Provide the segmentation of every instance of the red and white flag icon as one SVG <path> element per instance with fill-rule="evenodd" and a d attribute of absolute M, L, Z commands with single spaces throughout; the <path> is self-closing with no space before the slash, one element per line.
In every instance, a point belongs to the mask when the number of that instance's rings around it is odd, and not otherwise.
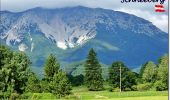
<path fill-rule="evenodd" d="M 160 4 L 156 4 L 158 5 L 155 5 L 155 12 L 165 12 L 164 7 L 164 6 Z"/>

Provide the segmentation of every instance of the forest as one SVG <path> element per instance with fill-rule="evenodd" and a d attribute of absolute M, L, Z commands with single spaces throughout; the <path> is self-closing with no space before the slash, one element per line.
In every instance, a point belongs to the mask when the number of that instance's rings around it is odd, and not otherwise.
<path fill-rule="evenodd" d="M 106 90 L 110 93 L 132 91 L 130 92 L 145 91 L 168 91 L 168 55 L 166 54 L 159 58 L 158 59 L 157 63 L 153 62 L 154 61 L 149 61 L 143 64 L 138 73 L 133 71 L 121 61 L 114 61 L 108 68 L 108 76 L 105 80 L 102 75 L 102 66 L 99 61 L 96 53 L 94 49 L 90 49 L 85 62 L 84 67 L 85 74 L 81 74 L 76 76 L 69 75 L 65 70 L 61 69 L 60 63 L 55 56 L 51 54 L 47 57 L 45 62 L 43 66 L 44 71 L 44 75 L 41 79 L 37 77 L 36 73 L 31 69 L 31 62 L 27 55 L 23 52 L 17 52 L 12 50 L 8 47 L 0 44 L 0 99 L 9 99 L 13 100 L 18 99 L 28 99 L 32 93 L 49 93 L 53 95 L 57 99 L 67 97 L 74 94 L 74 89 L 77 87 L 81 87 L 86 88 L 88 92 L 93 91 L 98 92 Z"/>

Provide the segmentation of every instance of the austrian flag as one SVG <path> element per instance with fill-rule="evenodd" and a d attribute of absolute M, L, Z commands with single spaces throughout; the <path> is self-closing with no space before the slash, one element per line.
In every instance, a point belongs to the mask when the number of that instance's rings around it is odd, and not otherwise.
<path fill-rule="evenodd" d="M 159 4 L 157 5 L 155 5 L 155 12 L 165 12 L 164 7 L 163 5 Z"/>

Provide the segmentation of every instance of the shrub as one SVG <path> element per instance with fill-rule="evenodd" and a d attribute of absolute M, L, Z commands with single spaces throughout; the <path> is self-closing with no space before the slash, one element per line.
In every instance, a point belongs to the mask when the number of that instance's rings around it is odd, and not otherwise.
<path fill-rule="evenodd" d="M 137 90 L 141 91 L 145 91 L 151 89 L 152 88 L 152 84 L 150 83 L 144 83 L 146 84 L 141 84 L 137 85 Z"/>
<path fill-rule="evenodd" d="M 137 91 L 137 85 L 133 85 L 131 90 L 133 91 Z"/>
<path fill-rule="evenodd" d="M 36 100 L 34 99 L 40 99 L 42 96 L 37 93 L 35 93 L 32 95 L 32 99 Z"/>
<path fill-rule="evenodd" d="M 166 85 L 167 84 L 162 83 L 162 81 L 158 81 L 156 82 L 155 82 L 154 86 L 156 89 L 156 91 L 163 91 L 168 89 Z"/>
<path fill-rule="evenodd" d="M 9 92 L 4 92 L 3 94 L 3 98 L 9 98 L 11 93 Z"/>
<path fill-rule="evenodd" d="M 4 98 L 3 97 L 3 92 L 0 92 L 0 99 Z"/>
<path fill-rule="evenodd" d="M 114 87 L 113 92 L 119 92 L 120 90 L 120 88 L 116 87 L 118 88 L 115 88 Z"/>
<path fill-rule="evenodd" d="M 131 89 L 129 88 L 125 88 L 125 91 L 131 91 Z"/>
<path fill-rule="evenodd" d="M 8 99 L 13 100 L 15 100 L 19 98 L 21 96 L 17 93 L 11 93 L 10 98 Z"/>
<path fill-rule="evenodd" d="M 20 98 L 23 99 L 28 99 L 32 97 L 33 93 L 25 93 L 21 95 Z"/>
<path fill-rule="evenodd" d="M 81 96 L 79 95 L 69 95 L 64 98 L 69 100 L 71 99 L 72 100 L 81 100 Z"/>

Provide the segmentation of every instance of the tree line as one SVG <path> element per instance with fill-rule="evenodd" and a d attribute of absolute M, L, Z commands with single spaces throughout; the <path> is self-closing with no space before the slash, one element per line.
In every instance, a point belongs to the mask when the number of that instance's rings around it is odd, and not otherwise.
<path fill-rule="evenodd" d="M 85 69 L 85 74 L 76 76 L 69 75 L 64 71 L 60 68 L 60 64 L 52 53 L 46 60 L 43 67 L 44 69 L 44 77 L 41 79 L 37 78 L 36 74 L 30 69 L 31 63 L 26 54 L 22 52 L 14 52 L 4 45 L 0 45 L 0 98 L 3 99 L 9 99 L 7 98 L 13 99 L 18 98 L 27 99 L 26 93 L 50 93 L 54 94 L 58 98 L 63 97 L 72 93 L 71 91 L 73 86 L 85 85 L 89 91 L 100 91 L 106 89 L 103 83 L 108 83 L 109 87 L 108 91 L 135 91 L 140 90 L 138 91 L 149 90 L 155 90 L 159 91 L 168 90 L 168 55 L 164 55 L 159 59 L 158 64 L 155 64 L 151 61 L 149 61 L 141 67 L 141 69 L 139 73 L 134 72 L 129 69 L 123 62 L 119 61 L 113 63 L 109 69 L 108 78 L 104 81 L 102 74 L 102 67 L 100 63 L 97 58 L 97 55 L 93 49 L 90 50 L 84 65 Z"/>
<path fill-rule="evenodd" d="M 119 61 L 113 62 L 111 66 L 110 68 L 109 66 L 109 76 L 106 82 L 108 82 L 109 86 L 110 86 L 109 90 L 112 91 L 135 91 L 154 90 L 161 91 L 168 90 L 168 55 L 164 55 L 158 60 L 158 64 L 153 63 L 155 62 L 150 61 L 146 62 L 141 68 L 139 73 L 135 72 L 134 72 L 127 67 L 123 62 Z M 85 65 L 85 82 L 89 90 L 96 91 L 103 90 L 104 88 L 104 81 L 102 77 L 102 69 L 100 64 L 98 60 L 97 59 L 95 51 L 92 48 L 89 52 Z"/>

